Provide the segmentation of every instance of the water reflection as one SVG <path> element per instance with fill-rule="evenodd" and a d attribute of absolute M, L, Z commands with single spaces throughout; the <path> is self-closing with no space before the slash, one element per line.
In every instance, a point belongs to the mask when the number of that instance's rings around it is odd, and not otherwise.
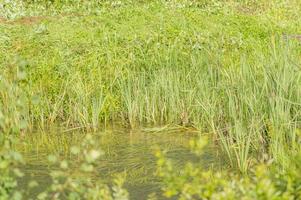
<path fill-rule="evenodd" d="M 196 163 L 204 168 L 213 166 L 218 166 L 220 162 L 218 159 L 218 150 L 214 144 L 208 144 L 202 157 L 197 157 L 189 151 L 189 140 L 197 137 L 200 133 L 189 131 L 185 131 L 177 129 L 166 131 L 136 130 L 118 129 L 110 129 L 94 135 L 95 139 L 105 154 L 99 162 L 96 169 L 95 175 L 94 179 L 102 179 L 109 184 L 115 174 L 120 173 L 126 173 L 126 187 L 130 194 L 130 199 L 146 199 L 150 193 L 160 193 L 160 181 L 155 177 L 156 160 L 154 156 L 154 148 L 159 148 L 167 151 L 167 156 L 172 159 L 177 167 L 180 168 L 188 161 Z M 84 134 L 79 132 L 65 133 L 56 130 L 55 132 L 51 131 L 46 133 L 35 133 L 30 135 L 25 138 L 23 145 L 20 149 L 24 152 L 27 163 L 24 168 L 26 176 L 21 181 L 20 187 L 24 186 L 31 177 L 39 182 L 39 188 L 32 191 L 32 195 L 44 189 L 50 184 L 49 171 L 56 166 L 49 166 L 47 160 L 47 156 L 52 153 L 59 153 L 64 158 L 69 158 L 69 150 L 70 146 L 78 144 L 82 141 Z M 70 170 L 75 169 L 77 165 L 71 165 Z"/>

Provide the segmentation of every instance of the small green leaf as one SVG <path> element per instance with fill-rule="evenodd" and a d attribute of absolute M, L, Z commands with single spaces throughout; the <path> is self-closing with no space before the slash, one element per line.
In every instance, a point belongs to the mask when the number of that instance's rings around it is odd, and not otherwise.
<path fill-rule="evenodd" d="M 60 167 L 63 169 L 67 169 L 68 167 L 68 162 L 65 160 L 64 160 L 60 163 Z"/>
<path fill-rule="evenodd" d="M 57 161 L 57 157 L 54 155 L 49 155 L 48 157 L 48 161 L 52 163 L 58 162 Z"/>
<path fill-rule="evenodd" d="M 33 188 L 38 186 L 38 182 L 36 181 L 30 181 L 28 184 L 29 189 L 30 188 Z"/>
<path fill-rule="evenodd" d="M 37 199 L 42 200 L 47 198 L 47 193 L 45 192 L 40 193 L 37 197 Z"/>
<path fill-rule="evenodd" d="M 75 155 L 79 153 L 80 153 L 80 148 L 76 146 L 72 146 L 71 149 L 71 153 Z"/>

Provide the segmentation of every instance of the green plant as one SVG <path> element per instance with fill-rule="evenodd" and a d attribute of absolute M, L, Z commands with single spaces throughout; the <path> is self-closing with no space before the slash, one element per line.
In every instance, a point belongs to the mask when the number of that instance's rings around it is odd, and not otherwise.
<path fill-rule="evenodd" d="M 54 199 L 102 199 L 109 200 L 113 199 L 124 200 L 128 199 L 128 195 L 127 191 L 122 188 L 124 181 L 123 177 L 120 176 L 115 179 L 113 187 L 111 189 L 101 181 L 93 179 L 93 175 L 95 172 L 95 166 L 98 160 L 103 153 L 95 146 L 95 142 L 91 135 L 87 135 L 80 146 L 75 146 L 71 147 L 71 151 L 72 155 L 78 158 L 76 163 L 79 167 L 78 170 L 74 170 L 70 171 L 69 164 L 68 160 L 60 160 L 58 156 L 50 155 L 48 159 L 51 163 L 59 166 L 59 169 L 51 171 L 50 175 L 52 179 L 52 183 L 48 189 L 42 193 L 37 196 L 38 199 L 48 199 L 50 196 Z"/>
<path fill-rule="evenodd" d="M 278 169 L 272 168 L 271 165 L 261 164 L 257 165 L 249 176 L 239 176 L 227 171 L 214 172 L 213 170 L 205 170 L 190 163 L 186 164 L 182 169 L 176 171 L 170 159 L 166 159 L 165 154 L 161 151 L 157 151 L 156 153 L 157 159 L 157 175 L 162 178 L 163 184 L 162 189 L 166 197 L 175 197 L 178 199 L 257 199 L 300 199 L 300 184 L 298 176 L 300 176 L 295 174 L 300 172 L 298 168 L 292 168 L 285 173 L 281 173 Z M 193 151 L 200 155 L 206 143 L 206 138 L 201 138 L 198 140 L 191 142 Z M 300 162 L 296 161 L 293 166 L 298 166 Z"/>
<path fill-rule="evenodd" d="M 0 198 L 1 200 L 5 200 L 12 199 L 17 200 L 21 199 L 24 192 L 24 191 L 20 190 L 17 188 L 18 184 L 17 179 L 23 176 L 23 174 L 19 168 L 22 163 L 24 162 L 22 157 L 20 153 L 12 150 L 11 151 L 12 145 L 15 141 L 15 139 L 13 138 L 6 138 L 1 132 L 0 141 L 0 171 L 1 175 L 0 180 Z"/>
<path fill-rule="evenodd" d="M 297 134 L 300 128 L 301 117 L 300 112 L 301 97 L 300 48 L 298 37 L 300 22 L 298 15 L 300 11 L 300 1 L 291 1 L 289 5 L 285 0 L 270 2 L 262 0 L 237 2 L 231 1 L 187 1 L 183 0 L 155 1 L 102 1 L 22 1 L 22 11 L 14 10 L 12 5 L 20 1 L 5 1 L 9 6 L 0 13 L 6 18 L 13 14 L 15 18 L 27 16 L 21 19 L 0 19 L 0 38 L 0 111 L 1 131 L 12 133 L 30 134 L 33 127 L 40 127 L 46 130 L 50 127 L 60 125 L 69 130 L 81 129 L 87 132 L 99 130 L 102 124 L 119 121 L 134 127 L 153 124 L 157 125 L 170 124 L 195 128 L 203 132 L 212 133 L 217 143 L 221 145 L 232 167 L 246 174 L 252 168 L 253 162 L 273 160 L 285 170 L 293 163 L 291 155 L 300 150 Z M 13 60 L 18 54 L 21 59 Z"/>
<path fill-rule="evenodd" d="M 0 77 L 0 131 L 4 133 L 14 134 L 18 134 L 26 129 L 28 125 L 29 115 L 29 111 L 28 98 L 26 92 L 23 91 L 22 86 L 23 85 L 27 75 L 25 69 L 27 65 L 25 61 L 17 57 L 8 69 L 4 70 Z"/>

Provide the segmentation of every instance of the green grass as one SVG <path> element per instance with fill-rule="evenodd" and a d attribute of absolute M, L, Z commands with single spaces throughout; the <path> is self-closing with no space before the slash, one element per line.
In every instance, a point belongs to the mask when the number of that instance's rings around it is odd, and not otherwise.
<path fill-rule="evenodd" d="M 25 4 L 25 15 L 41 15 L 33 22 L 15 19 L 0 23 L 0 63 L 3 89 L 0 98 L 1 113 L 11 116 L 12 121 L 0 128 L 20 123 L 28 124 L 30 130 L 37 126 L 44 128 L 59 124 L 67 128 L 83 128 L 89 131 L 97 131 L 101 124 L 111 121 L 122 121 L 133 127 L 149 124 L 182 124 L 185 120 L 202 131 L 214 134 L 224 149 L 233 167 L 238 167 L 240 171 L 246 172 L 253 162 L 272 158 L 284 168 L 290 166 L 290 155 L 299 151 L 300 114 L 301 98 L 300 41 L 292 36 L 300 33 L 301 22 L 298 16 L 301 6 L 298 1 L 275 3 L 268 3 L 259 0 L 238 3 L 233 1 L 193 1 L 158 1 L 134 3 L 130 1 L 122 1 L 120 5 L 94 1 L 89 7 L 79 8 L 76 3 L 56 2 L 47 9 L 33 9 L 44 4 Z M 26 99 L 20 115 L 13 115 L 18 106 L 14 104 L 21 94 Z M 290 36 L 286 40 L 284 34 Z M 54 10 L 55 16 L 51 17 Z"/>

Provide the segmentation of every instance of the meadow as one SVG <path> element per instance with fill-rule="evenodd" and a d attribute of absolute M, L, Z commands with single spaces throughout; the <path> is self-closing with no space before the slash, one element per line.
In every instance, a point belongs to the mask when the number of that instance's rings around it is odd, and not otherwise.
<path fill-rule="evenodd" d="M 112 124 L 118 124 L 130 130 L 152 127 L 157 132 L 164 134 L 172 128 L 185 132 L 197 132 L 199 139 L 191 138 L 190 147 L 198 156 L 206 150 L 206 141 L 216 144 L 226 162 L 222 170 L 201 168 L 189 163 L 179 171 L 165 155 L 164 149 L 157 149 L 157 175 L 161 180 L 163 196 L 181 199 L 294 199 L 301 199 L 300 166 L 301 114 L 301 3 L 297 0 L 285 1 L 246 0 L 242 1 L 193 0 L 109 1 L 104 0 L 84 1 L 77 0 L 31 1 L 0 1 L 0 114 L 1 154 L 0 167 L 5 175 L 0 180 L 0 199 L 22 198 L 21 192 L 17 190 L 17 180 L 10 174 L 17 171 L 12 166 L 22 160 L 20 140 L 39 143 L 40 138 L 30 139 L 37 129 L 46 132 L 53 127 L 61 127 L 62 140 L 67 141 L 65 132 L 79 131 L 88 136 L 85 143 L 77 147 L 65 147 L 70 153 L 83 155 L 81 173 L 90 178 L 95 162 L 101 155 L 100 150 L 91 137 Z M 39 199 L 128 199 L 127 192 L 122 188 L 123 178 L 116 178 L 114 186 L 87 180 L 69 177 L 67 161 L 58 159 L 54 156 L 49 160 L 61 166 L 62 172 L 53 173 L 53 187 L 39 195 Z M 60 145 L 50 140 L 46 145 L 56 147 Z M 61 183 L 62 177 L 67 182 Z"/>

